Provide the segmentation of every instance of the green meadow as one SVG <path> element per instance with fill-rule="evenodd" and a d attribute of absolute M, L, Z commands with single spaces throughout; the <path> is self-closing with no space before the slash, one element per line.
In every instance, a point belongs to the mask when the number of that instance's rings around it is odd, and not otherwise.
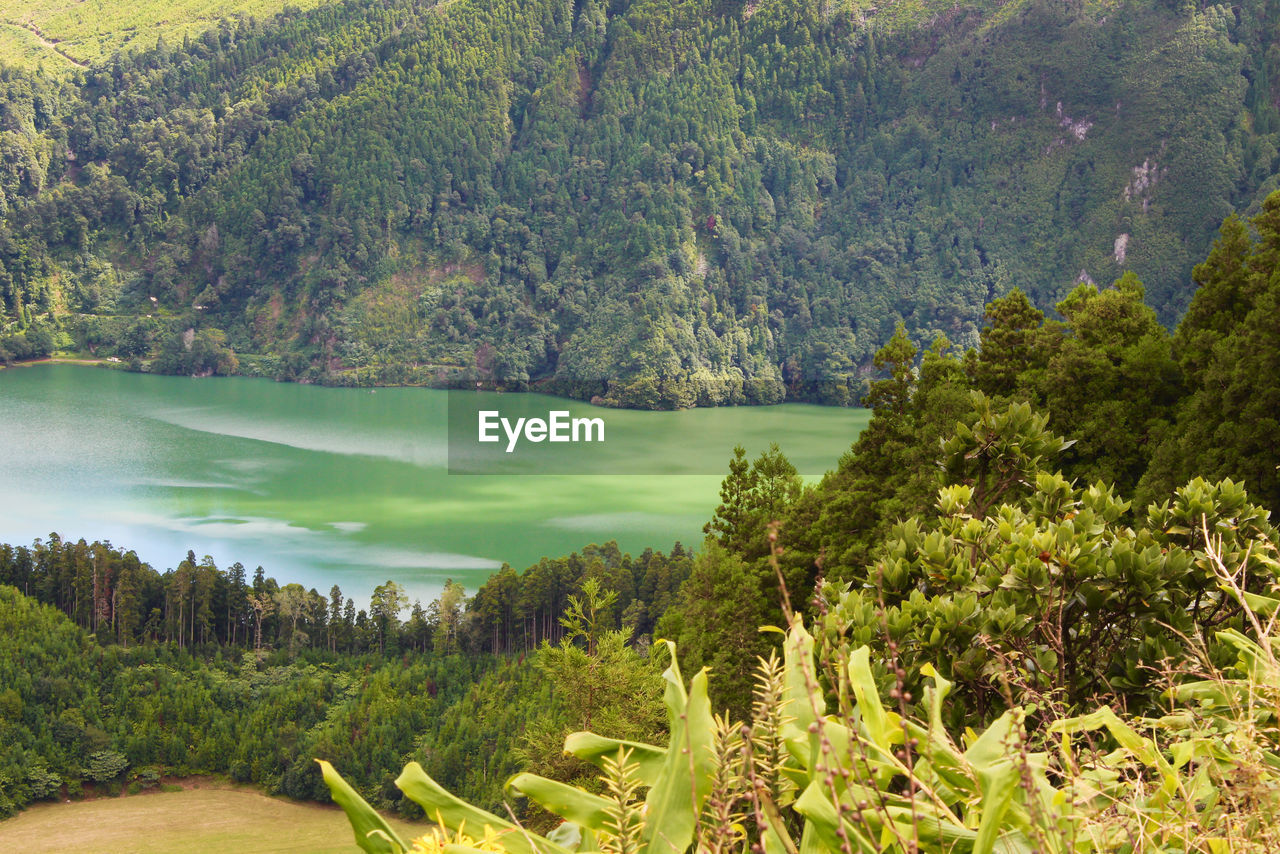
<path fill-rule="evenodd" d="M 168 854 L 175 851 L 224 852 L 306 852 L 310 854 L 351 851 L 355 849 L 351 828 L 339 808 L 276 799 L 248 789 L 196 788 L 181 791 L 68 803 L 35 805 L 11 819 L 0 823 L 0 850 L 30 852 L 56 851 L 65 854 Z M 406 821 L 391 820 L 404 839 L 420 835 L 422 829 Z"/>

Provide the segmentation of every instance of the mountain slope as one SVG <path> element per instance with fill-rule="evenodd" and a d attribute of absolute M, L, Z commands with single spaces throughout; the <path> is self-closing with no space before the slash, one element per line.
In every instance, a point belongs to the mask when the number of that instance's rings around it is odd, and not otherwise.
<path fill-rule="evenodd" d="M 1190 301 L 1190 263 L 1207 251 L 1215 226 L 1277 185 L 1275 3 L 1187 8 L 1132 2 L 1066 7 L 1034 0 L 961 9 L 926 3 L 871 6 L 821 2 L 462 0 L 441 4 L 353 2 L 220 30 L 190 48 L 118 59 L 59 89 L 51 118 L 9 128 L 9 143 L 36 165 L 3 183 L 9 211 L 0 240 L 5 306 L 17 327 L 52 309 L 79 341 L 130 357 L 157 347 L 156 369 L 198 373 L 234 367 L 295 379 L 527 386 L 628 406 L 663 407 L 803 399 L 845 404 L 858 397 L 873 354 L 901 321 L 921 343 L 941 332 L 959 344 L 976 343 L 984 303 L 1018 285 L 1047 308 L 1083 278 L 1106 284 L 1127 270 L 1139 274 L 1163 322 L 1173 324 Z M 160 312 L 145 324 L 120 317 Z"/>

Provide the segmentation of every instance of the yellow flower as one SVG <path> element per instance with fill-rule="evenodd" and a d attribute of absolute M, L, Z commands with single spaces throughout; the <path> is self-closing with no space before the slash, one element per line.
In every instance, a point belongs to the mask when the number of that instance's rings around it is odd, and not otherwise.
<path fill-rule="evenodd" d="M 451 844 L 463 845 L 485 852 L 505 852 L 499 840 L 500 834 L 489 826 L 485 824 L 483 838 L 478 840 L 466 834 L 464 823 L 452 836 L 444 826 L 437 826 L 426 834 L 412 841 L 412 846 L 407 854 L 442 854 L 445 846 Z"/>

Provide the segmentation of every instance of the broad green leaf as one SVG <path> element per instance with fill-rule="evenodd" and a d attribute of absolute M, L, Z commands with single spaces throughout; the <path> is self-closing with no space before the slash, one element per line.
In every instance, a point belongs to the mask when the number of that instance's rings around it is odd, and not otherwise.
<path fill-rule="evenodd" d="M 1109 730 L 1121 746 L 1132 753 L 1147 765 L 1157 765 L 1158 753 L 1150 740 L 1141 736 L 1119 718 L 1110 707 L 1102 707 L 1089 714 L 1055 722 L 1051 725 L 1050 732 L 1061 732 L 1069 734 L 1105 728 Z"/>
<path fill-rule="evenodd" d="M 1103 725 L 1122 747 L 1148 766 L 1156 769 L 1161 777 L 1161 786 L 1152 796 L 1149 802 L 1150 806 L 1163 806 L 1173 797 L 1180 783 L 1178 774 L 1151 740 L 1143 737 L 1116 715 L 1110 707 L 1102 707 L 1091 714 L 1054 723 L 1050 730 L 1073 732 L 1096 729 Z"/>
<path fill-rule="evenodd" d="M 991 763 L 985 763 L 982 768 L 975 766 L 982 788 L 981 817 L 973 844 L 973 854 L 992 854 L 1001 835 L 1008 830 L 1004 821 L 1020 779 L 1017 767 L 1007 758 Z"/>
<path fill-rule="evenodd" d="M 1270 616 L 1280 605 L 1280 599 L 1263 596 L 1246 591 L 1242 591 L 1245 602 L 1258 616 Z"/>
<path fill-rule="evenodd" d="M 397 786 L 407 797 L 422 806 L 427 816 L 455 832 L 461 828 L 474 838 L 482 838 L 486 826 L 500 833 L 503 848 L 512 854 L 569 854 L 569 850 L 523 829 L 486 811 L 473 806 L 454 796 L 429 777 L 417 762 L 410 762 L 395 781 Z"/>
<path fill-rule="evenodd" d="M 805 835 L 813 838 L 806 841 L 806 849 L 839 852 L 843 844 L 836 829 L 843 826 L 847 838 L 859 852 L 877 852 L 882 849 L 873 840 L 867 837 L 865 829 L 847 822 L 842 822 L 835 806 L 827 796 L 819 781 L 814 781 L 803 791 L 794 804 L 795 810 L 806 818 Z M 821 844 L 821 848 L 813 849 L 814 841 Z"/>
<path fill-rule="evenodd" d="M 889 806 L 885 810 L 897 825 L 918 828 L 921 841 L 928 843 L 941 844 L 946 852 L 955 850 L 958 844 L 964 847 L 974 843 L 977 838 L 977 832 L 958 824 L 947 817 L 940 817 L 935 807 L 922 799 L 915 805 L 915 815 L 913 824 L 912 808 L 907 806 Z"/>
<path fill-rule="evenodd" d="M 667 753 L 666 749 L 642 743 L 609 738 L 589 732 L 574 732 L 565 739 L 565 751 L 604 770 L 606 759 L 616 759 L 620 750 L 628 753 L 628 761 L 639 766 L 634 777 L 647 786 L 652 786 L 661 771 Z"/>
<path fill-rule="evenodd" d="M 1019 770 L 1011 754 L 1016 710 L 1008 710 L 988 727 L 965 752 L 964 757 L 977 775 L 981 792 L 980 802 L 981 817 L 978 823 L 978 835 L 974 843 L 973 854 L 992 854 L 1003 834 L 1011 829 L 1005 819 L 1020 780 Z"/>
<path fill-rule="evenodd" d="M 577 852 L 598 851 L 594 836 L 590 831 L 584 834 L 582 828 L 573 822 L 564 822 L 547 834 L 547 839 L 552 842 L 563 846 Z"/>
<path fill-rule="evenodd" d="M 675 645 L 667 641 L 673 661 L 663 675 L 666 684 L 664 699 L 669 715 L 671 738 L 662 769 L 646 799 L 647 811 L 643 839 L 651 853 L 683 852 L 691 845 L 698 818 L 712 785 L 714 770 L 713 732 L 714 722 L 707 693 L 707 670 L 702 670 L 693 678 L 686 693 L 677 662 Z"/>
<path fill-rule="evenodd" d="M 386 821 L 342 778 L 328 761 L 316 760 L 321 767 L 324 781 L 328 787 L 335 803 L 342 807 L 352 826 L 356 843 L 362 850 L 371 854 L 397 854 L 408 848 Z"/>
<path fill-rule="evenodd" d="M 954 685 L 940 675 L 931 663 L 926 663 L 921 669 L 921 674 L 933 680 L 934 685 L 926 689 L 929 712 L 929 720 L 932 731 L 944 736 L 946 732 L 942 719 L 942 705 Z"/>
<path fill-rule="evenodd" d="M 891 752 L 893 744 L 901 743 L 904 739 L 899 716 L 885 710 L 881 702 L 869 662 L 869 647 L 863 646 L 853 652 L 848 667 L 848 674 L 862 720 L 867 739 L 887 755 Z"/>
<path fill-rule="evenodd" d="M 514 790 L 534 801 L 550 812 L 566 820 L 596 831 L 606 830 L 609 817 L 609 810 L 613 802 L 573 786 L 528 773 L 521 773 L 511 778 L 506 785 L 507 789 Z"/>
<path fill-rule="evenodd" d="M 820 692 L 816 698 L 810 688 L 811 683 L 816 683 L 816 675 L 813 663 L 814 640 L 805 629 L 801 620 L 797 617 L 784 643 L 784 687 L 783 700 L 785 712 L 792 719 L 787 728 L 790 732 L 788 737 L 807 742 L 809 728 L 825 711 L 825 704 Z"/>

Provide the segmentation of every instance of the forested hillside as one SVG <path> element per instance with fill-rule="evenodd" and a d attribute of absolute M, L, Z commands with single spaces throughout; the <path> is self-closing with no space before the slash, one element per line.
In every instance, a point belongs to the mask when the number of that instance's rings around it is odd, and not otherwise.
<path fill-rule="evenodd" d="M 248 373 L 330 383 L 401 382 L 539 389 L 626 406 L 653 408 L 798 399 L 847 404 L 862 396 L 874 356 L 900 322 L 919 348 L 941 333 L 960 346 L 977 343 L 985 304 L 1016 286 L 1047 311 L 1080 281 L 1105 283 L 1135 272 L 1160 323 L 1172 327 L 1191 300 L 1190 269 L 1229 212 L 1251 211 L 1276 181 L 1280 124 L 1275 2 L 1229 5 L 1019 2 L 970 4 L 691 0 L 521 0 L 425 2 L 356 0 L 268 19 L 231 21 L 195 40 L 107 58 L 63 80 L 7 68 L 3 77 L 0 272 L 4 317 L 0 359 L 75 349 L 170 373 Z"/>
<path fill-rule="evenodd" d="M 191 555 L 163 574 L 108 543 L 63 540 L 56 535 L 28 546 L 0 545 L 0 812 L 2 819 L 36 799 L 156 787 L 165 777 L 215 773 L 297 798 L 328 800 L 314 757 L 342 762 L 368 797 L 416 816 L 421 812 L 389 786 L 391 771 L 413 757 L 467 796 L 497 806 L 503 781 L 525 761 L 555 763 L 563 734 L 582 725 L 581 715 L 626 731 L 630 720 L 648 721 L 656 676 L 626 641 L 643 641 L 688 574 L 690 559 L 678 545 L 669 556 L 647 550 L 635 559 L 607 543 L 559 559 L 546 559 L 518 575 L 507 567 L 472 597 L 451 581 L 438 601 L 410 605 L 398 584 L 378 585 L 364 608 L 334 585 L 326 598 L 295 583 L 279 584 L 259 567 L 250 580 L 239 563 L 224 569 Z M 608 662 L 608 676 L 582 673 L 573 643 L 581 636 L 599 644 Z M 635 711 L 604 685 L 627 673 L 645 695 Z M 572 619 L 576 601 L 590 606 L 579 634 Z M 655 736 L 652 725 L 631 730 L 633 736 Z"/>

